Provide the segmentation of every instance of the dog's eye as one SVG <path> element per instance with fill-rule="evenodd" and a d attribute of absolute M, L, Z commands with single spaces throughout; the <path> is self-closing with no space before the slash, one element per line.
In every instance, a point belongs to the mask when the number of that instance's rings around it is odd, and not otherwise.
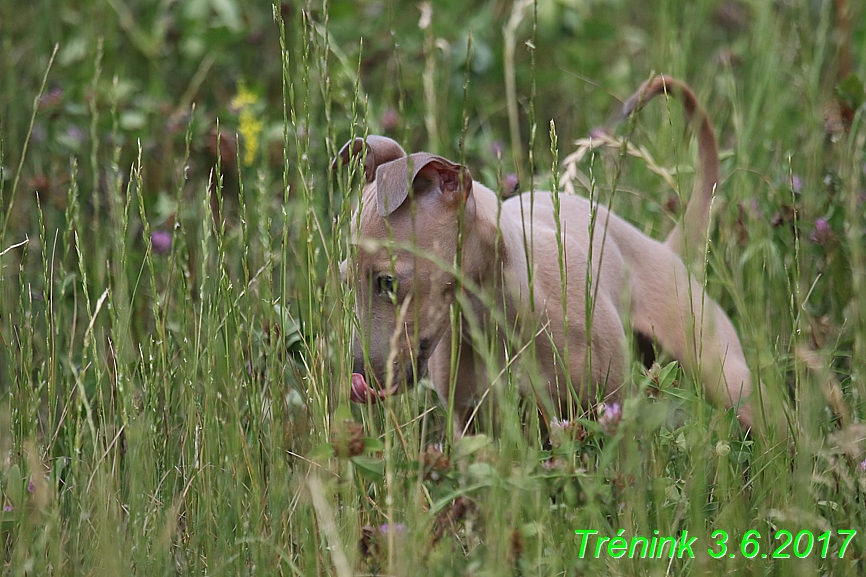
<path fill-rule="evenodd" d="M 377 285 L 378 291 L 380 295 L 392 295 L 396 294 L 396 281 L 391 275 L 384 274 L 377 276 Z"/>

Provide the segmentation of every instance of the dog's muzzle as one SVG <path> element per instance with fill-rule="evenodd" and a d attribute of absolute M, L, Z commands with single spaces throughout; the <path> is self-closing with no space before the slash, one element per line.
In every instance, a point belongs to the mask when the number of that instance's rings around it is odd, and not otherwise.
<path fill-rule="evenodd" d="M 393 384 L 387 388 L 375 389 L 368 385 L 364 374 L 357 372 L 353 372 L 352 377 L 350 396 L 350 400 L 356 403 L 365 404 L 383 401 L 384 399 L 397 393 L 402 389 L 409 390 L 413 388 L 415 383 L 414 372 L 411 368 L 407 368 L 407 373 L 399 378 L 394 378 Z"/>
<path fill-rule="evenodd" d="M 350 400 L 355 403 L 366 404 L 380 402 L 386 398 L 395 394 L 402 388 L 408 390 L 413 388 L 416 381 L 416 371 L 414 365 L 406 366 L 394 377 L 392 385 L 386 388 L 375 389 L 368 384 L 363 368 L 363 362 L 360 357 L 356 357 L 354 369 L 351 379 Z M 418 370 L 417 375 L 420 376 L 424 371 L 435 341 L 428 339 L 421 339 L 418 351 Z"/>

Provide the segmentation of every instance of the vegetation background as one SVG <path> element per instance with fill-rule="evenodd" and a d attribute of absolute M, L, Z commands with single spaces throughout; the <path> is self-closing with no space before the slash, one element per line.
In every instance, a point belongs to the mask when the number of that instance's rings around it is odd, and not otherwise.
<path fill-rule="evenodd" d="M 2 575 L 349 575 L 353 574 L 498 575 L 616 574 L 866 575 L 866 265 L 864 261 L 866 8 L 851 0 L 693 1 L 566 0 L 457 2 L 338 1 L 278 4 L 230 0 L 61 2 L 0 0 L 0 507 Z M 619 102 L 655 71 L 687 79 L 711 114 L 723 155 L 723 178 L 707 264 L 707 290 L 731 314 L 755 377 L 766 385 L 767 405 L 790 424 L 792 437 L 740 433 L 729 415 L 704 403 L 695 385 L 674 364 L 634 373 L 634 385 L 615 418 L 555 425 L 549 447 L 505 409 L 494 433 L 450 442 L 444 411 L 425 386 L 374 408 L 348 407 L 351 294 L 340 285 L 337 265 L 346 255 L 352 179 L 330 169 L 336 150 L 351 136 L 375 132 L 467 163 L 477 179 L 504 193 L 551 185 L 551 167 L 596 127 L 606 126 Z M 637 159 L 603 150 L 577 164 L 601 200 L 653 237 L 663 238 L 680 212 L 679 189 L 688 195 L 692 158 L 678 104 L 654 104 L 641 113 L 629 138 L 640 150 Z M 600 536 L 697 536 L 693 558 L 614 559 L 592 539 L 583 555 L 577 530 L 597 530 Z"/>

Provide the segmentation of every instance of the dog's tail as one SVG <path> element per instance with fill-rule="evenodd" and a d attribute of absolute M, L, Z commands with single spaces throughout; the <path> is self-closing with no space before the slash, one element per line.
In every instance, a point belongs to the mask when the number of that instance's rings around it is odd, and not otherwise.
<path fill-rule="evenodd" d="M 667 237 L 665 244 L 680 256 L 691 260 L 703 254 L 710 221 L 713 195 L 719 182 L 719 160 L 714 131 L 707 114 L 691 90 L 684 82 L 668 76 L 660 75 L 645 82 L 623 105 L 623 118 L 640 110 L 646 103 L 659 94 L 670 94 L 679 99 L 684 108 L 686 119 L 695 132 L 698 144 L 698 159 L 694 189 L 687 205 L 683 219 L 674 228 Z"/>

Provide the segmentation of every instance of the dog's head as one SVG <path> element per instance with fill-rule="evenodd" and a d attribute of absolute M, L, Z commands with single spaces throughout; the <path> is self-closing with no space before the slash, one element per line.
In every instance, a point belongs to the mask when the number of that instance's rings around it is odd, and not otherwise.
<path fill-rule="evenodd" d="M 471 218 L 474 212 L 471 175 L 467 169 L 442 157 L 426 153 L 407 155 L 395 141 L 381 136 L 370 136 L 365 140 L 359 138 L 347 143 L 339 154 L 343 163 L 365 156 L 364 169 L 365 183 L 358 215 L 353 218 L 352 235 L 357 247 L 356 257 L 343 264 L 343 278 L 354 286 L 355 304 L 358 326 L 354 341 L 354 361 L 351 399 L 356 402 L 376 401 L 413 384 L 426 368 L 428 359 L 449 325 L 449 310 L 456 297 L 456 279 L 452 273 L 458 248 L 458 224 L 460 217 Z"/>

